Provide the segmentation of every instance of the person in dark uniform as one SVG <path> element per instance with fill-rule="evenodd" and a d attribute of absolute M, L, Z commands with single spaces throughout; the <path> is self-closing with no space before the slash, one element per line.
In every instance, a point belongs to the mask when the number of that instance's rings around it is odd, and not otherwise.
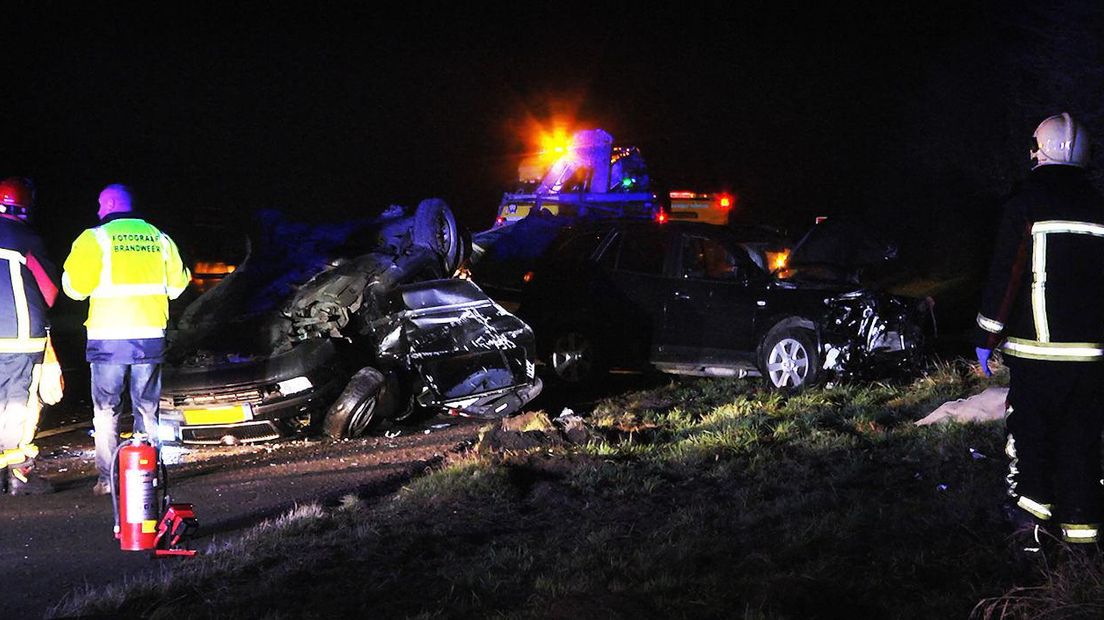
<path fill-rule="evenodd" d="M 47 310 L 56 299 L 58 292 L 56 268 L 47 260 L 41 240 L 26 223 L 35 196 L 30 181 L 18 178 L 0 180 L 0 490 L 13 494 L 50 491 L 48 483 L 44 479 L 28 477 L 38 451 L 33 441 L 39 417 L 41 403 L 54 404 L 61 399 L 61 369 L 49 345 Z"/>
<path fill-rule="evenodd" d="M 990 352 L 999 345 L 1011 374 L 1006 420 L 1009 496 L 1019 514 L 1033 524 L 1035 544 L 1024 548 L 1038 550 L 1039 528 L 1056 524 L 1063 540 L 1086 549 L 1097 542 L 1104 512 L 1101 478 L 1101 435 L 1104 417 L 1104 200 L 1084 174 L 1089 158 L 1089 134 L 1067 113 L 1046 118 L 1035 131 L 1034 166 L 1028 179 L 1006 204 L 977 321 L 977 358 L 987 376 Z"/>

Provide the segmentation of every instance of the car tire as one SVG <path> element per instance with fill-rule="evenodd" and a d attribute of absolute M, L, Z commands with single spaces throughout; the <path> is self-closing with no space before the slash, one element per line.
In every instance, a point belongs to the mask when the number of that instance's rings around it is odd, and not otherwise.
<path fill-rule="evenodd" d="M 606 358 L 595 331 L 587 328 L 569 327 L 564 329 L 554 330 L 547 347 L 546 363 L 552 378 L 561 383 L 577 385 L 585 385 L 593 383 L 607 372 Z"/>
<path fill-rule="evenodd" d="M 451 276 L 457 268 L 461 260 L 463 241 L 454 216 L 447 204 L 442 199 L 432 198 L 421 201 L 416 209 L 414 217 L 413 238 L 414 244 L 435 251 L 442 258 L 443 266 L 447 276 Z"/>
<path fill-rule="evenodd" d="M 322 427 L 323 433 L 333 439 L 355 438 L 365 434 L 369 428 L 389 414 L 393 408 L 391 392 L 382 373 L 372 367 L 365 367 L 353 375 L 343 391 L 324 417 Z"/>
<path fill-rule="evenodd" d="M 760 367 L 763 377 L 771 387 L 783 390 L 794 391 L 816 384 L 821 378 L 821 361 L 815 332 L 808 328 L 799 326 L 791 322 L 783 322 L 771 329 L 764 338 L 760 347 Z"/>

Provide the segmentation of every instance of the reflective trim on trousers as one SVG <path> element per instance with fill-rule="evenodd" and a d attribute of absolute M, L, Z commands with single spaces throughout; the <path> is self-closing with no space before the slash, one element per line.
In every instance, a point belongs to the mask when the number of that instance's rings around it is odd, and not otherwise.
<path fill-rule="evenodd" d="M 1099 524 L 1078 524 L 1060 523 L 1063 541 L 1071 543 L 1093 543 L 1097 542 L 1099 531 Z"/>
<path fill-rule="evenodd" d="M 1016 476 L 1019 474 L 1017 457 L 1015 447 L 1015 441 L 1013 436 L 1008 434 L 1005 448 L 1005 453 L 1009 460 L 1008 472 L 1005 478 L 1008 496 L 1012 498 L 1017 498 L 1016 488 L 1017 486 Z M 1012 413 L 1012 407 L 1007 408 L 1007 415 Z"/>

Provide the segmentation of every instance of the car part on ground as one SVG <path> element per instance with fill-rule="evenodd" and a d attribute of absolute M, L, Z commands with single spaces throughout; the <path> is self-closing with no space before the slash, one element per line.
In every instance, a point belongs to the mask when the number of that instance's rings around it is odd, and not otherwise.
<path fill-rule="evenodd" d="M 707 376 L 764 375 L 776 388 L 795 389 L 821 381 L 913 371 L 924 363 L 928 333 L 934 331 L 930 300 L 912 300 L 870 290 L 854 283 L 852 266 L 844 256 L 831 272 L 807 270 L 808 262 L 784 274 L 772 273 L 764 253 L 777 245 L 755 231 L 686 222 L 659 223 L 627 220 L 578 222 L 561 228 L 518 285 L 519 315 L 539 333 L 543 358 L 550 376 L 568 382 L 585 378 L 582 350 L 600 352 L 600 368 L 655 368 L 668 373 Z M 510 237 L 519 224 L 495 231 L 501 237 L 496 244 L 517 245 Z M 495 272 L 496 265 L 475 264 L 472 277 Z M 488 253 L 481 260 L 495 260 L 504 254 Z M 587 346 L 580 346 L 579 333 L 587 334 Z M 825 277 L 837 272 L 847 274 L 841 278 Z M 594 327 L 582 333 L 581 324 Z"/>
<path fill-rule="evenodd" d="M 188 306 L 171 338 L 162 399 L 162 440 L 207 444 L 264 441 L 311 427 L 333 437 L 355 437 L 383 419 L 412 419 L 417 410 L 494 417 L 512 414 L 540 392 L 540 380 L 534 376 L 535 348 L 530 327 L 493 302 L 471 282 L 449 278 L 467 254 L 464 240 L 446 203 L 428 199 L 409 217 L 400 207 L 391 207 L 380 217 L 336 224 L 314 225 L 287 222 L 270 213 L 252 255 L 220 284 Z"/>

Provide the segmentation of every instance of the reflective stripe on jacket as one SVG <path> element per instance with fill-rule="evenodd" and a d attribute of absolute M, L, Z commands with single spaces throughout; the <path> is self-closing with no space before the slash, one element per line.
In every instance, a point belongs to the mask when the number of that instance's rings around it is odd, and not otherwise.
<path fill-rule="evenodd" d="M 163 337 L 168 317 L 168 300 L 176 298 L 185 290 L 191 275 L 183 264 L 177 246 L 169 237 L 147 222 L 133 217 L 122 217 L 85 231 L 74 241 L 69 257 L 65 260 L 62 281 L 63 289 L 68 296 L 76 300 L 90 299 L 87 327 L 89 340 L 125 340 Z"/>
<path fill-rule="evenodd" d="M 43 266 L 48 273 L 44 277 L 56 283 L 56 275 L 51 264 L 46 260 L 41 241 L 25 223 L 0 217 L 0 353 L 37 353 L 44 350 L 48 323 L 47 313 L 48 305 L 38 284 L 32 268 L 37 264 Z"/>
<path fill-rule="evenodd" d="M 1104 199 L 1091 186 L 1080 169 L 1066 166 L 1046 166 L 1035 170 L 1020 192 L 1008 202 L 999 231 L 992 265 L 977 321 L 977 347 L 992 348 L 999 344 L 1007 355 L 1028 359 L 1068 362 L 1104 361 L 1104 266 L 1098 257 L 1104 256 Z"/>

